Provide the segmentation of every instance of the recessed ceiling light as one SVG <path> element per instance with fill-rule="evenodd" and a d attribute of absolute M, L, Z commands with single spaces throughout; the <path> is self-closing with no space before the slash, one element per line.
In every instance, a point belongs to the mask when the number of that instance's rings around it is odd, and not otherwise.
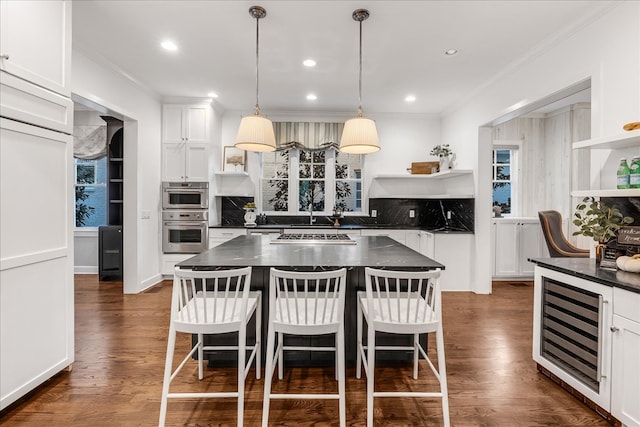
<path fill-rule="evenodd" d="M 218 98 L 218 94 L 214 92 L 210 92 L 206 95 L 209 97 L 214 98 Z"/>
<path fill-rule="evenodd" d="M 318 97 L 314 94 L 308 94 L 306 97 L 306 99 L 312 101 L 312 100 L 316 100 L 317 98 Z"/>
<path fill-rule="evenodd" d="M 307 59 L 303 61 L 303 65 L 307 67 L 314 67 L 316 65 L 316 61 L 312 59 Z"/>
<path fill-rule="evenodd" d="M 170 40 L 166 40 L 161 43 L 161 47 L 169 51 L 176 51 L 178 48 L 176 44 L 172 41 Z"/>
<path fill-rule="evenodd" d="M 408 95 L 405 97 L 405 101 L 408 102 L 414 102 L 416 100 L 416 96 L 412 95 Z"/>
<path fill-rule="evenodd" d="M 458 52 L 458 50 L 456 49 L 449 49 L 444 52 L 445 55 L 450 56 L 456 55 Z"/>

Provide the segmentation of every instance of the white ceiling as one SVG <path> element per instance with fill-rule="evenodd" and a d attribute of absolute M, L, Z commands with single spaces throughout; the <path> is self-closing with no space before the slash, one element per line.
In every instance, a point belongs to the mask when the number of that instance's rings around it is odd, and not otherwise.
<path fill-rule="evenodd" d="M 355 112 L 358 102 L 358 24 L 350 16 L 356 8 L 367 8 L 372 15 L 363 24 L 363 106 L 365 114 L 385 112 L 439 114 L 455 108 L 484 86 L 512 70 L 528 57 L 544 50 L 586 23 L 590 22 L 616 1 L 579 0 L 487 1 L 337 1 L 242 1 L 158 1 L 146 0 L 94 1 L 85 0 L 73 2 L 73 46 L 101 63 L 110 65 L 161 97 L 206 97 L 211 90 L 218 93 L 217 103 L 224 109 L 252 112 L 255 101 L 255 20 L 248 13 L 249 6 L 260 5 L 266 8 L 267 16 L 260 21 L 260 105 L 264 114 L 274 111 Z M 180 49 L 176 52 L 166 52 L 159 45 L 166 38 L 174 40 Z M 305 58 L 315 58 L 317 66 L 311 69 L 301 65 Z M 460 52 L 449 58 L 442 53 L 449 48 Z M 307 93 L 316 93 L 318 100 L 311 102 L 306 100 Z M 410 104 L 403 100 L 409 93 L 418 99 Z"/>

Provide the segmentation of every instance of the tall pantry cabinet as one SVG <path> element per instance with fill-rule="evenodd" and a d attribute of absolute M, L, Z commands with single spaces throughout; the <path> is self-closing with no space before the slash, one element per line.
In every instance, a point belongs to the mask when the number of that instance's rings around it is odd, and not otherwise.
<path fill-rule="evenodd" d="M 34 1 L 0 0 L 0 194 L 0 334 L 0 411 L 60 371 L 70 366 L 74 359 L 73 256 L 74 180 L 72 126 L 73 104 L 70 98 L 71 1 L 55 0 Z"/>

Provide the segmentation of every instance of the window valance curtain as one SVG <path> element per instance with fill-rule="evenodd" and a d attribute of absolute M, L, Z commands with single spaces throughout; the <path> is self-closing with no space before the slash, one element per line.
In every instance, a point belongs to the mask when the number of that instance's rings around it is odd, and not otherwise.
<path fill-rule="evenodd" d="M 273 122 L 274 128 L 277 150 L 284 150 L 293 148 L 314 151 L 324 150 L 331 148 L 338 149 L 344 123 L 308 122 Z"/>
<path fill-rule="evenodd" d="M 74 157 L 87 160 L 99 159 L 107 154 L 107 125 L 77 125 L 73 127 L 74 153 Z"/>

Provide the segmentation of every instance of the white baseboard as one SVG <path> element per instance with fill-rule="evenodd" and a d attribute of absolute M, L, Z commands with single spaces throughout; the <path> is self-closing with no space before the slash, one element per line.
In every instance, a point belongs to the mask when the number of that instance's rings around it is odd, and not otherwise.
<path fill-rule="evenodd" d="M 98 266 L 74 266 L 74 274 L 98 274 Z"/>

